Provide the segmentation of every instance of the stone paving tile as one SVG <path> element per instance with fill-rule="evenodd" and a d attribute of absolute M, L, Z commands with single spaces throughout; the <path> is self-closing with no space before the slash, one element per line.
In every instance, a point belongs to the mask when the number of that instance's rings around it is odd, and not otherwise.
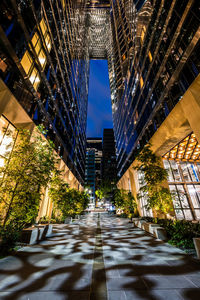
<path fill-rule="evenodd" d="M 177 290 L 177 292 L 181 297 L 182 299 L 187 300 L 199 300 L 200 298 L 200 293 L 199 289 L 179 289 L 181 290 Z"/>
<path fill-rule="evenodd" d="M 141 230 L 132 227 L 128 220 L 101 214 L 100 223 L 96 213 L 87 216 L 76 224 L 70 225 L 56 225 L 52 236 L 39 244 L 21 249 L 17 254 L 0 260 L 0 300 L 34 300 L 38 299 L 59 300 L 67 299 L 80 300 L 138 300 L 142 299 L 153 300 L 176 300 L 184 299 L 193 300 L 200 299 L 200 263 L 192 259 L 182 251 L 172 246 L 155 239 Z"/>
<path fill-rule="evenodd" d="M 179 293 L 175 290 L 168 290 L 161 289 L 163 290 L 153 290 L 143 291 L 139 290 L 135 291 L 125 291 L 125 300 L 142 300 L 146 299 L 151 300 L 181 300 L 183 299 Z"/>
<path fill-rule="evenodd" d="M 126 295 L 124 291 L 108 291 L 108 300 L 124 300 L 126 299 Z"/>
<path fill-rule="evenodd" d="M 197 287 L 194 283 L 186 278 L 186 276 L 181 275 L 173 276 L 175 275 L 165 276 L 167 275 L 158 276 L 147 275 L 143 276 L 143 278 L 144 281 L 150 290 L 152 288 L 158 289 L 162 289 L 181 288 L 193 288 Z"/>
<path fill-rule="evenodd" d="M 89 292 L 82 291 L 78 292 L 70 292 L 60 291 L 56 292 L 42 291 L 44 292 L 23 293 L 19 293 L 15 294 L 15 298 L 13 298 L 13 294 L 8 292 L 0 292 L 0 299 L 3 300 L 91 300 Z"/>
<path fill-rule="evenodd" d="M 135 277 L 131 276 L 133 277 L 129 277 L 111 278 L 107 278 L 107 287 L 108 291 L 119 291 L 132 290 L 143 289 L 141 290 L 147 289 L 147 287 L 142 279 L 138 277 Z"/>

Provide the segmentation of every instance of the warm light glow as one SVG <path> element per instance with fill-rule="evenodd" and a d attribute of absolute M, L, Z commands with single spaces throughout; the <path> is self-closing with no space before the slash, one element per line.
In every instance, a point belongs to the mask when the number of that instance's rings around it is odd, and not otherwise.
<path fill-rule="evenodd" d="M 188 136 L 182 141 L 177 145 L 170 150 L 169 152 L 164 155 L 165 158 L 174 159 L 185 161 L 190 160 L 190 161 L 199 159 L 200 155 L 200 145 L 199 145 L 195 135 L 196 134 L 192 134 Z"/>
<path fill-rule="evenodd" d="M 0 158 L 0 167 L 4 167 L 5 163 L 5 159 L 1 157 Z"/>

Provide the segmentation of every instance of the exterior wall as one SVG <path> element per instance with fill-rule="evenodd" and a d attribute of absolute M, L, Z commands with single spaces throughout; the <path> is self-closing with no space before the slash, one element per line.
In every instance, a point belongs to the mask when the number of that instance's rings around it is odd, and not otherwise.
<path fill-rule="evenodd" d="M 0 76 L 8 88 L 22 106 L 32 121 L 36 124 L 43 124 L 47 132 L 48 137 L 54 142 L 56 151 L 65 162 L 78 180 L 83 183 L 84 177 L 85 148 L 86 138 L 87 105 L 89 70 L 89 60 L 86 18 L 86 1 L 71 0 L 67 1 L 52 1 L 48 0 L 30 1 L 11 1 L 1 0 L 0 5 Z M 13 115 L 15 111 L 15 107 L 8 106 L 6 102 L 7 109 L 7 113 Z M 20 123 L 20 119 L 15 121 Z"/>
<path fill-rule="evenodd" d="M 115 71 L 117 79 L 117 86 L 121 94 L 112 106 L 113 112 L 114 131 L 116 141 L 118 174 L 121 178 L 135 159 L 138 151 L 154 136 L 170 113 L 179 103 L 184 103 L 181 99 L 187 91 L 189 87 L 198 76 L 200 71 L 199 57 L 200 45 L 200 20 L 197 14 L 199 3 L 194 0 L 168 0 L 138 1 L 134 6 L 135 1 L 125 1 L 115 0 L 112 5 L 113 11 L 111 17 L 114 40 L 114 44 L 117 66 L 115 66 L 120 72 Z M 192 114 L 193 106 L 198 104 L 193 102 L 194 91 L 190 90 L 188 97 L 191 102 L 186 100 L 187 104 L 183 110 L 190 127 L 194 130 L 199 121 Z M 124 26 L 127 27 L 127 32 L 134 30 L 135 34 L 131 35 L 131 39 L 133 39 L 133 47 L 122 46 L 123 41 L 128 38 L 123 30 L 122 34 L 119 33 Z M 131 64 L 128 64 L 126 57 L 131 58 Z M 127 25 L 124 22 L 123 16 L 126 16 L 126 23 L 128 19 Z M 123 62 L 123 48 L 126 54 Z M 198 105 L 195 110 L 199 110 Z M 130 9 L 132 4 L 133 11 Z M 182 129 L 184 131 L 184 123 Z"/>
<path fill-rule="evenodd" d="M 16 127 L 16 129 L 22 128 L 27 129 L 33 132 L 36 126 L 22 107 L 16 99 L 3 82 L 4 81 L 0 80 L 0 117 L 2 116 L 6 117 L 9 122 Z M 83 189 L 82 185 L 69 169 L 65 162 L 61 159 L 59 164 L 58 169 L 63 171 L 64 180 L 69 184 L 71 188 L 79 189 Z M 41 200 L 40 207 L 38 214 L 38 220 L 44 216 L 51 217 L 53 206 L 52 202 L 48 196 L 48 188 L 44 191 L 44 195 Z M 54 155 L 57 155 L 56 151 Z"/>
<path fill-rule="evenodd" d="M 173 109 L 165 120 L 158 129 L 149 142 L 152 144 L 152 149 L 158 156 L 162 156 L 193 131 L 199 143 L 200 141 L 199 137 L 200 129 L 200 74 L 194 81 L 188 89 L 182 98 Z M 118 183 L 119 188 L 127 189 L 129 179 L 131 183 L 132 194 L 136 197 L 138 190 L 138 181 L 136 171 L 132 168 L 137 164 L 137 160 L 135 160 L 126 172 L 121 178 Z M 140 215 L 142 215 L 142 213 L 139 201 L 138 202 L 138 207 Z M 166 182 L 163 184 L 167 187 L 169 187 L 168 183 Z"/>

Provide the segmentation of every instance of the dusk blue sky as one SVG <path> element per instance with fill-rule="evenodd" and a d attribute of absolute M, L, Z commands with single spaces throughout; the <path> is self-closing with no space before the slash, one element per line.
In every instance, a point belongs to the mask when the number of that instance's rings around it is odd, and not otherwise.
<path fill-rule="evenodd" d="M 110 92 L 107 61 L 105 60 L 90 60 L 90 69 L 89 90 L 88 105 L 87 128 L 87 137 L 102 137 L 103 132 L 103 128 L 113 128 L 112 117 L 111 107 Z"/>

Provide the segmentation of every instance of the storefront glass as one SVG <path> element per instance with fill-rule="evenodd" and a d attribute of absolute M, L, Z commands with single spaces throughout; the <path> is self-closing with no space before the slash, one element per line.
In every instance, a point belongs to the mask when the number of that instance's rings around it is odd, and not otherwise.
<path fill-rule="evenodd" d="M 163 161 L 165 169 L 169 170 L 168 171 L 168 180 L 170 191 L 172 192 L 172 196 L 174 205 L 175 212 L 178 219 L 196 220 L 200 220 L 200 172 L 199 174 L 200 168 L 200 164 L 195 162 L 194 162 L 167 160 L 164 159 Z"/>

